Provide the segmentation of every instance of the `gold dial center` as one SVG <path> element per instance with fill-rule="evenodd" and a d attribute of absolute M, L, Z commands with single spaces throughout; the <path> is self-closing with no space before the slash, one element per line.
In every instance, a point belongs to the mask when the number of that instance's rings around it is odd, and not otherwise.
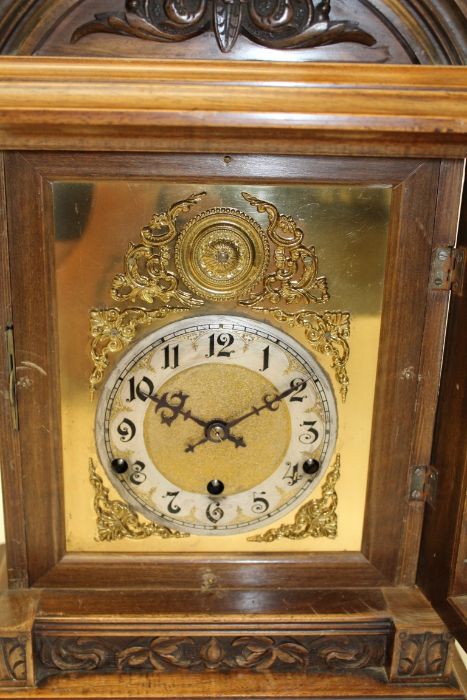
<path fill-rule="evenodd" d="M 172 483 L 184 491 L 206 494 L 207 484 L 213 480 L 220 480 L 225 486 L 223 496 L 239 493 L 253 488 L 273 474 L 283 460 L 290 442 L 291 426 L 289 411 L 284 402 L 280 402 L 275 411 L 264 410 L 258 415 L 251 415 L 230 429 L 227 423 L 243 415 L 263 402 L 263 396 L 278 394 L 277 388 L 258 372 L 236 365 L 227 365 L 213 362 L 187 369 L 172 377 L 158 389 L 158 395 L 180 391 L 189 395 L 185 408 L 207 423 L 204 428 L 189 420 L 178 419 L 169 426 L 161 422 L 161 416 L 155 410 L 153 402 L 148 405 L 144 421 L 144 437 L 148 452 L 156 468 Z M 191 452 L 186 449 L 200 442 Z"/>

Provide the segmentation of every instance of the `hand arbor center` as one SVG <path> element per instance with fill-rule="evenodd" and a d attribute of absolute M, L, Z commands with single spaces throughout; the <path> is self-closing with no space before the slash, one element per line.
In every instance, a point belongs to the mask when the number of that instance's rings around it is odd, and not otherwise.
<path fill-rule="evenodd" d="M 228 431 L 228 428 L 225 422 L 216 420 L 208 424 L 205 430 L 205 434 L 208 439 L 214 442 L 220 442 L 226 439 Z"/>

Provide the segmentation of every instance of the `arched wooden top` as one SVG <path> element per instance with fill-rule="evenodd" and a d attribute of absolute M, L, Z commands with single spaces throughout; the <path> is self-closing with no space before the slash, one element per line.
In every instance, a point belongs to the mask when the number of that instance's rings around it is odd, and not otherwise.
<path fill-rule="evenodd" d="M 3 0 L 0 4 L 0 51 L 5 54 L 140 58 L 197 60 L 202 59 L 259 60 L 301 62 L 328 62 L 457 65 L 466 63 L 467 52 L 467 20 L 460 0 L 228 0 L 87 0 Z"/>

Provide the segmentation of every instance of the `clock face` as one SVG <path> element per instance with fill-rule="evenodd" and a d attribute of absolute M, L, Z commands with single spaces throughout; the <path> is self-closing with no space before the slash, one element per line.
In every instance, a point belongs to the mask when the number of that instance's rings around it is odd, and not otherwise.
<path fill-rule="evenodd" d="M 96 438 L 99 457 L 111 480 L 123 498 L 145 516 L 155 521 L 189 533 L 227 535 L 263 527 L 298 506 L 314 489 L 329 464 L 334 451 L 337 429 L 336 405 L 331 385 L 324 371 L 301 345 L 281 331 L 262 323 L 235 316 L 202 316 L 174 323 L 150 334 L 137 343 L 122 357 L 103 388 L 96 414 Z"/>

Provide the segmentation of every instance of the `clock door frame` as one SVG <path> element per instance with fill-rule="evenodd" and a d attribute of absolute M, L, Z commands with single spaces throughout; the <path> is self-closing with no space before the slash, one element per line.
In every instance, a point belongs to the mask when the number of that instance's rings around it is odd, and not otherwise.
<path fill-rule="evenodd" d="M 5 153 L 11 285 L 17 367 L 27 367 L 32 361 L 43 371 L 36 371 L 33 388 L 17 385 L 20 432 L 19 458 L 14 471 L 22 475 L 23 486 L 6 505 L 8 528 L 18 515 L 25 529 L 23 568 L 19 565 L 11 580 L 38 587 L 147 585 L 150 581 L 160 586 L 201 584 L 206 566 L 215 570 L 221 586 L 256 585 L 267 578 L 272 587 L 285 585 L 292 566 L 298 587 L 325 587 L 331 575 L 336 586 L 390 585 L 414 582 L 423 506 L 420 501 L 410 499 L 409 485 L 412 467 L 429 463 L 433 422 L 432 406 L 436 398 L 448 295 L 427 288 L 433 248 L 454 244 L 455 228 L 449 226 L 436 198 L 447 177 L 454 202 L 461 177 L 461 164 L 430 160 L 403 160 L 339 159 L 287 156 L 233 156 L 227 172 L 223 156 L 194 154 L 134 154 L 129 162 L 125 154 Z M 181 182 L 201 177 L 205 182 L 250 182 L 391 185 L 393 189 L 375 399 L 364 534 L 361 553 L 262 554 L 260 562 L 250 563 L 250 555 L 167 555 L 137 554 L 145 566 L 136 574 L 124 555 L 66 553 L 62 493 L 58 351 L 55 299 L 51 181 L 77 178 L 112 179 L 118 175 L 130 179 L 168 179 L 174 171 Z M 386 425 L 395 414 L 406 439 L 401 441 Z M 7 544 L 10 567 L 21 558 L 20 548 Z M 422 343 L 428 332 L 432 343 Z M 8 485 L 8 492 L 14 494 L 13 485 Z M 271 179 L 270 172 L 281 174 Z"/>

